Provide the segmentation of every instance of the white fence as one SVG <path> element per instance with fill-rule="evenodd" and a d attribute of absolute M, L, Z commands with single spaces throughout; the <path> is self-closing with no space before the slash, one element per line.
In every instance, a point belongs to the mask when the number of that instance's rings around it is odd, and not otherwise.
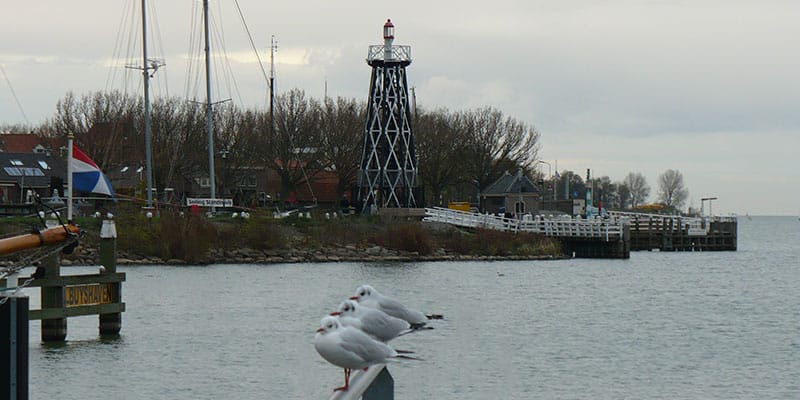
<path fill-rule="evenodd" d="M 517 232 L 528 232 L 542 234 L 548 236 L 566 238 L 594 238 L 606 241 L 616 241 L 623 237 L 623 223 L 615 219 L 583 219 L 566 216 L 535 216 L 527 215 L 521 220 L 486 214 L 472 213 L 445 208 L 436 207 L 434 208 L 426 208 L 426 215 L 423 221 L 445 223 L 457 226 Z"/>

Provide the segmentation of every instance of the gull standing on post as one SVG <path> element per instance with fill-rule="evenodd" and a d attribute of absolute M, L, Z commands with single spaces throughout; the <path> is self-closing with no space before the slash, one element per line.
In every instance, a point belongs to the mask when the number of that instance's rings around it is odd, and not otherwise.
<path fill-rule="evenodd" d="M 337 366 L 344 368 L 345 378 L 345 385 L 337 388 L 333 391 L 348 390 L 350 374 L 352 369 L 365 369 L 372 365 L 385 363 L 393 359 L 418 359 L 402 354 L 411 352 L 394 350 L 384 343 L 374 339 L 362 331 L 353 327 L 341 325 L 339 319 L 333 316 L 324 316 L 321 321 L 321 327 L 317 329 L 314 341 L 315 350 L 327 361 Z"/>
<path fill-rule="evenodd" d="M 378 309 L 391 316 L 405 320 L 410 324 L 412 329 L 418 329 L 424 326 L 429 319 L 442 319 L 442 315 L 427 315 L 419 311 L 407 307 L 398 301 L 383 295 L 369 285 L 362 285 L 357 288 L 355 295 L 349 299 L 358 301 L 358 304 L 368 307 Z"/>

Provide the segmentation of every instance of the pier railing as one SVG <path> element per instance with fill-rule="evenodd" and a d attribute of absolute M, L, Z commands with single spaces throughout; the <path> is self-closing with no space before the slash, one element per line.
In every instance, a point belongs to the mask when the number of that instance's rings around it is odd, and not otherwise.
<path fill-rule="evenodd" d="M 527 215 L 520 219 L 509 218 L 488 214 L 479 214 L 438 207 L 426 208 L 426 215 L 423 221 L 446 223 L 457 226 L 498 230 L 516 232 L 530 232 L 558 238 L 580 238 L 585 239 L 590 238 L 605 241 L 616 241 L 623 237 L 623 227 L 620 221 L 613 219 L 583 219 L 566 216 L 547 216 L 539 215 L 535 216 Z"/>

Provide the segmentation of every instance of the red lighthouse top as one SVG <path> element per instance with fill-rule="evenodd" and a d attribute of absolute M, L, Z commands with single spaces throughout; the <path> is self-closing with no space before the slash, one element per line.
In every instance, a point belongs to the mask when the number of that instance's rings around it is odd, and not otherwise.
<path fill-rule="evenodd" d="M 387 21 L 384 25 L 383 28 L 383 35 L 384 39 L 394 39 L 394 26 L 389 18 Z"/>

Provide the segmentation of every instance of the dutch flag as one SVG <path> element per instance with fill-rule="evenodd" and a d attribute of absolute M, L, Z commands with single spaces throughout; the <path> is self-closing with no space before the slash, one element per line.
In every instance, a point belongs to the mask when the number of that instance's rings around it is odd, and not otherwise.
<path fill-rule="evenodd" d="M 102 172 L 93 160 L 92 160 L 73 143 L 73 148 L 71 164 L 73 183 L 73 188 L 80 191 L 103 194 L 114 197 L 114 192 L 108 179 Z"/>

